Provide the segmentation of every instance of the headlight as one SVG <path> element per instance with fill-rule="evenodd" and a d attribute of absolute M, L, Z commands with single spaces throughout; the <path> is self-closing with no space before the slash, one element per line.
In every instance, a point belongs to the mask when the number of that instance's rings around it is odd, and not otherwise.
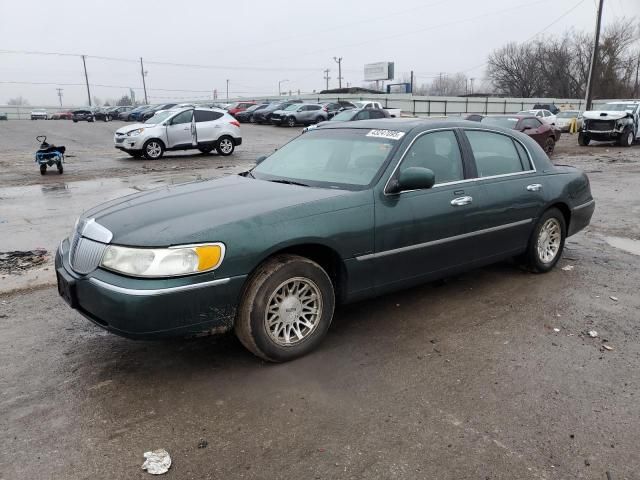
<path fill-rule="evenodd" d="M 137 136 L 141 134 L 144 130 L 144 128 L 138 128 L 140 129 L 133 130 L 127 133 L 127 136 Z"/>
<path fill-rule="evenodd" d="M 107 247 L 101 262 L 101 267 L 131 276 L 157 278 L 179 276 L 211 271 L 219 267 L 223 260 L 225 252 L 225 246 L 221 243 L 205 244 L 156 249 L 152 248 L 134 248 L 111 245 Z"/>

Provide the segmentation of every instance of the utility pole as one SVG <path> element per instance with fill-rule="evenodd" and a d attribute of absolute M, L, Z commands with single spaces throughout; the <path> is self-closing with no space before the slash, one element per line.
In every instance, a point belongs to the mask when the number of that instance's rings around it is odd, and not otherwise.
<path fill-rule="evenodd" d="M 62 99 L 63 95 L 62 93 L 63 89 L 61 88 L 56 88 L 59 99 L 60 107 L 62 107 Z"/>
<path fill-rule="evenodd" d="M 585 110 L 591 110 L 593 93 L 593 86 L 597 64 L 597 58 L 598 54 L 602 12 L 603 8 L 603 0 L 599 0 L 597 15 L 593 49 L 590 65 L 586 91 L 585 106 Z"/>
<path fill-rule="evenodd" d="M 414 90 L 414 73 L 413 69 L 410 73 L 410 93 L 413 94 Z"/>
<path fill-rule="evenodd" d="M 82 54 L 82 58 L 84 70 L 86 84 L 88 99 L 88 105 L 92 107 L 90 90 L 87 73 L 86 64 L 86 56 Z"/>
<path fill-rule="evenodd" d="M 330 68 L 329 70 L 328 68 L 324 70 L 325 76 L 323 77 L 326 83 L 326 90 L 329 90 L 329 81 L 331 77 L 329 77 Z"/>
<path fill-rule="evenodd" d="M 226 79 L 226 97 L 227 103 L 229 100 L 229 79 Z"/>
<path fill-rule="evenodd" d="M 141 72 L 143 85 L 145 101 L 145 104 L 148 104 L 147 92 L 145 79 L 146 73 L 144 70 L 143 61 L 142 57 L 140 57 Z"/>
<path fill-rule="evenodd" d="M 341 57 L 333 57 L 334 61 L 338 64 L 338 68 L 339 70 L 338 74 L 339 88 L 342 88 L 342 78 L 343 80 L 341 73 L 341 63 L 343 58 Z"/>
<path fill-rule="evenodd" d="M 638 99 L 639 89 L 639 83 L 640 63 L 640 53 L 638 56 L 636 71 L 635 84 L 634 89 L 634 93 L 633 97 Z"/>
<path fill-rule="evenodd" d="M 471 77 L 470 80 L 470 93 L 473 94 L 474 92 L 474 84 L 475 78 Z"/>

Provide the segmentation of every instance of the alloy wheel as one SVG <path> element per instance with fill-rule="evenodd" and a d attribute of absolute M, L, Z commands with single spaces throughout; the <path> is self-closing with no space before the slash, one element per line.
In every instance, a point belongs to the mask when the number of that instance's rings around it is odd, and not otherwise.
<path fill-rule="evenodd" d="M 557 255 L 559 251 L 562 239 L 561 227 L 559 221 L 555 218 L 549 218 L 540 229 L 536 245 L 538 256 L 543 263 L 551 263 Z"/>
<path fill-rule="evenodd" d="M 226 154 L 230 153 L 233 149 L 233 144 L 230 139 L 226 138 L 220 141 L 218 149 L 224 154 Z"/>
<path fill-rule="evenodd" d="M 264 318 L 265 329 L 272 341 L 281 346 L 289 347 L 298 344 L 310 336 L 316 328 L 322 316 L 323 304 L 319 287 L 310 279 L 303 277 L 295 277 L 282 282 L 269 297 Z"/>
<path fill-rule="evenodd" d="M 162 151 L 162 148 L 158 142 L 153 141 L 148 143 L 146 148 L 146 152 L 150 158 L 157 158 L 161 155 Z"/>

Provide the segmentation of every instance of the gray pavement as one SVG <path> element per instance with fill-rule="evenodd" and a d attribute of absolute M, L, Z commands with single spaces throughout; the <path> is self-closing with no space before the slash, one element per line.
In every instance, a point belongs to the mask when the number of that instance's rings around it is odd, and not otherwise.
<path fill-rule="evenodd" d="M 574 137 L 564 136 L 553 161 L 578 166 L 589 172 L 597 208 L 591 227 L 570 239 L 559 267 L 547 275 L 532 275 L 507 262 L 377 299 L 339 308 L 328 337 L 317 352 L 287 365 L 266 365 L 247 353 L 233 336 L 154 342 L 134 342 L 105 333 L 68 308 L 56 294 L 50 265 L 38 270 L 36 282 L 27 274 L 0 276 L 0 286 L 13 292 L 0 295 L 0 479 L 87 479 L 144 478 L 142 452 L 158 448 L 168 449 L 174 462 L 167 479 L 607 479 L 636 479 L 639 471 L 640 365 L 640 256 L 633 253 L 640 235 L 640 147 L 625 149 L 603 145 L 580 149 Z M 163 183 L 227 174 L 246 168 L 256 156 L 284 142 L 297 132 L 273 127 L 243 126 L 245 144 L 231 159 L 185 155 L 153 162 L 154 172 L 140 172 L 146 161 L 125 159 L 109 147 L 115 124 L 73 124 L 65 122 L 8 122 L 0 133 L 2 172 L 0 176 L 0 252 L 15 248 L 54 247 L 69 230 L 79 212 L 103 200 Z M 61 178 L 54 174 L 42 178 L 29 160 L 35 146 L 27 139 L 50 127 L 54 143 L 66 134 L 76 155 Z M 586 330 L 598 330 L 599 338 L 585 336 Z"/>

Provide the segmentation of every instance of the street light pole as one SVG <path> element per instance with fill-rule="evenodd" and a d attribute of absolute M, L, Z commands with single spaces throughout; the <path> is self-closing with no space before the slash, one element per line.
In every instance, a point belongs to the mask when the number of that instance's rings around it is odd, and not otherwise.
<path fill-rule="evenodd" d="M 281 84 L 289 81 L 288 79 L 278 80 L 278 95 L 280 96 L 282 95 L 281 88 Z"/>
<path fill-rule="evenodd" d="M 596 20 L 596 25 L 593 48 L 590 65 L 588 78 L 587 82 L 585 104 L 585 110 L 590 110 L 592 106 L 593 83 L 597 66 L 597 60 L 599 45 L 599 41 L 601 25 L 601 19 L 603 7 L 603 0 L 599 0 L 598 10 Z"/>

